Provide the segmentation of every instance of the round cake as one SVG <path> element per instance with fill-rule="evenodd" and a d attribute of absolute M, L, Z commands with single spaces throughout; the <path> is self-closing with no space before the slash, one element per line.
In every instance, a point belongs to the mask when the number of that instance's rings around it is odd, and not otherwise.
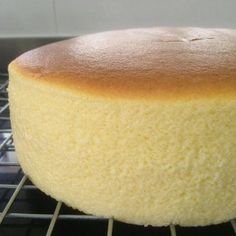
<path fill-rule="evenodd" d="M 14 140 L 18 159 L 24 171 L 38 188 L 54 198 L 86 213 L 113 218 L 121 221 L 135 224 L 159 226 L 171 224 L 194 226 L 220 223 L 236 217 L 236 31 L 227 29 L 175 28 L 146 28 L 106 32 L 83 36 L 47 45 L 25 53 L 13 61 L 9 67 L 10 80 L 9 87 L 9 98 Z"/>

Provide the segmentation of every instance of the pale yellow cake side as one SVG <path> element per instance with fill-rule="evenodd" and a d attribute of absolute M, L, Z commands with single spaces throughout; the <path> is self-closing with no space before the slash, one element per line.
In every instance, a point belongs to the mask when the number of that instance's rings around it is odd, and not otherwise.
<path fill-rule="evenodd" d="M 168 224 L 193 225 L 205 225 L 223 222 L 236 217 L 236 102 L 235 97 L 217 97 L 192 99 L 172 100 L 157 100 L 109 98 L 86 94 L 79 91 L 75 93 L 35 80 L 25 79 L 23 75 L 12 70 L 10 74 L 9 97 L 14 140 L 16 147 L 18 159 L 24 171 L 40 189 L 51 196 L 87 213 L 113 218 L 129 223 L 159 226 Z"/>

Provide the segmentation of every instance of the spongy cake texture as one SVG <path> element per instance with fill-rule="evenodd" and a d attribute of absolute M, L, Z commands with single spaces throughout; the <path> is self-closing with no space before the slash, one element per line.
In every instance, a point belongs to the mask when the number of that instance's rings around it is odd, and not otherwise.
<path fill-rule="evenodd" d="M 109 32 L 80 37 L 39 48 L 22 55 L 11 63 L 9 69 L 10 74 L 9 95 L 12 127 L 18 158 L 23 170 L 40 189 L 51 196 L 85 212 L 101 216 L 110 217 L 129 223 L 159 226 L 168 224 L 193 225 L 205 225 L 223 222 L 236 217 L 236 48 L 236 33 L 232 30 L 185 28 L 170 29 L 166 28 L 154 28 Z"/>

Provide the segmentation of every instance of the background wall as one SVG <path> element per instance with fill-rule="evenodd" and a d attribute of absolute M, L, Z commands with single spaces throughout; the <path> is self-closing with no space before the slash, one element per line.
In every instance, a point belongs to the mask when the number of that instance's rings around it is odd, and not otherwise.
<path fill-rule="evenodd" d="M 114 29 L 134 27 L 155 26 L 191 26 L 214 27 L 221 27 L 236 28 L 236 0 L 0 0 L 0 37 L 29 36 L 46 36 L 69 35 L 77 35 L 92 32 Z"/>

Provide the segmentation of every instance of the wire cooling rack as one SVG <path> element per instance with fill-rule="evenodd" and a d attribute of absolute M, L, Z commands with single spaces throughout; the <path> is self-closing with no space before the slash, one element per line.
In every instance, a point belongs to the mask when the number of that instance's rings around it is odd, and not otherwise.
<path fill-rule="evenodd" d="M 0 235 L 28 235 L 44 235 L 48 236 L 53 235 L 65 235 L 77 235 L 78 231 L 69 232 L 64 225 L 64 232 L 62 226 L 59 230 L 55 230 L 56 226 L 62 222 L 74 221 L 78 224 L 82 222 L 90 222 L 90 225 L 86 225 L 87 229 L 78 235 L 105 235 L 109 236 L 116 235 L 167 235 L 174 236 L 181 235 L 185 236 L 204 235 L 219 235 L 230 236 L 236 235 L 236 221 L 232 220 L 226 223 L 218 225 L 205 227 L 190 227 L 186 228 L 172 225 L 168 227 L 144 227 L 125 224 L 115 221 L 111 218 L 110 219 L 98 217 L 91 215 L 87 215 L 75 210 L 72 210 L 65 206 L 62 202 L 51 199 L 46 201 L 48 202 L 42 205 L 50 205 L 51 212 L 25 212 L 26 205 L 22 202 L 22 198 L 19 197 L 22 191 L 34 191 L 41 192 L 33 185 L 22 171 L 15 157 L 15 151 L 10 123 L 9 112 L 9 107 L 7 90 L 8 82 L 8 77 L 6 74 L 0 76 L 0 205 L 2 209 L 0 216 Z M 25 225 L 30 226 L 30 230 L 24 231 L 22 234 L 10 230 L 20 224 L 18 220 L 31 220 Z M 46 228 L 40 233 L 33 233 L 32 227 L 37 227 L 36 221 L 46 220 Z M 39 204 L 39 198 L 30 203 L 34 206 Z M 102 230 L 98 231 L 95 227 L 102 222 Z M 87 231 L 88 227 L 93 229 L 93 231 Z M 23 206 L 19 207 L 13 207 L 18 204 Z M 42 193 L 40 196 L 48 197 Z M 6 229 L 10 229 L 9 234 Z M 10 181 L 9 180 L 9 176 L 11 176 Z M 4 230 L 1 232 L 2 227 Z"/>

